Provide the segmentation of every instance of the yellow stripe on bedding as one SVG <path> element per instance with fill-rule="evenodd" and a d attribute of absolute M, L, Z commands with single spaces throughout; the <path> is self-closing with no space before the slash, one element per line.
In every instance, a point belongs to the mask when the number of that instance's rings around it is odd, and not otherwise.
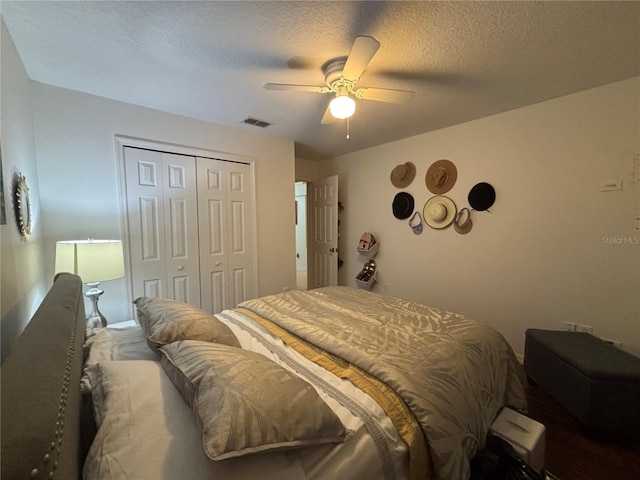
<path fill-rule="evenodd" d="M 410 480 L 422 480 L 434 478 L 434 470 L 422 430 L 415 416 L 397 393 L 385 383 L 356 366 L 313 345 L 296 336 L 249 310 L 244 308 L 238 308 L 234 310 L 254 320 L 305 358 L 321 366 L 340 378 L 347 379 L 374 399 L 381 407 L 390 419 L 401 437 L 408 444 L 410 463 Z"/>

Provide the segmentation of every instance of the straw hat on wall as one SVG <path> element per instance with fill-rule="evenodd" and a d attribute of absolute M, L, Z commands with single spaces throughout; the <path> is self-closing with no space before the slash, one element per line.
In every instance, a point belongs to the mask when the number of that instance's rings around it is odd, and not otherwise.
<path fill-rule="evenodd" d="M 415 177 L 416 173 L 416 168 L 414 164 L 410 162 L 406 162 L 405 164 L 398 165 L 391 171 L 390 178 L 391 182 L 395 187 L 400 188 L 405 188 L 409 186 L 413 181 Z"/>
<path fill-rule="evenodd" d="M 451 161 L 444 159 L 435 162 L 428 168 L 425 179 L 427 188 L 433 193 L 439 195 L 448 192 L 454 185 L 457 179 L 457 169 Z"/>
<path fill-rule="evenodd" d="M 454 202 L 446 196 L 437 195 L 430 198 L 426 203 L 424 207 L 423 214 L 424 221 L 431 227 L 437 229 L 445 228 L 451 224 L 457 212 L 457 208 Z"/>

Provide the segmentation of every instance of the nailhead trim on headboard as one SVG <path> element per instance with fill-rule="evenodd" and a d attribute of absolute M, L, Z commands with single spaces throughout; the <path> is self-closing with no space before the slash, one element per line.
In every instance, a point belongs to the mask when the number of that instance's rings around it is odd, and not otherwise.
<path fill-rule="evenodd" d="M 52 285 L 2 364 L 2 407 L 0 411 L 0 443 L 1 450 L 0 475 L 1 479 L 80 480 L 82 475 L 83 456 L 86 452 L 81 430 L 83 414 L 92 415 L 89 403 L 84 404 L 80 387 L 83 359 L 83 347 L 86 323 L 81 278 L 74 274 L 63 273 L 56 275 Z M 86 436 L 86 443 L 90 443 L 90 438 Z"/>
<path fill-rule="evenodd" d="M 58 412 L 54 437 L 50 444 L 50 451 L 44 454 L 41 465 L 32 468 L 29 474 L 29 478 L 34 479 L 41 479 L 40 472 L 46 472 L 47 478 L 52 480 L 58 465 L 58 458 L 60 454 L 63 442 L 64 426 L 69 387 L 71 376 L 77 336 L 78 324 L 75 321 L 70 338 L 70 343 L 68 349 L 67 357 L 60 396 Z"/>

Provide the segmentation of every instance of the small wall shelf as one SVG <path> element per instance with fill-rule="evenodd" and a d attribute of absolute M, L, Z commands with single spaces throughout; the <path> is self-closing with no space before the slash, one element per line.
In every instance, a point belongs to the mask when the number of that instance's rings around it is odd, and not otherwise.
<path fill-rule="evenodd" d="M 362 249 L 358 247 L 357 249 L 358 253 L 362 255 L 367 258 L 374 258 L 378 252 L 379 244 L 377 241 L 376 243 L 372 245 L 369 249 Z"/>
<path fill-rule="evenodd" d="M 355 277 L 356 283 L 359 288 L 370 290 L 372 289 L 377 280 L 377 266 L 373 258 L 377 255 L 379 248 L 379 243 L 373 234 L 366 232 L 361 237 L 357 250 L 360 255 L 367 260 L 363 268 Z"/>
<path fill-rule="evenodd" d="M 369 259 L 360 272 L 356 277 L 356 283 L 358 287 L 363 289 L 370 290 L 372 289 L 377 280 L 377 268 L 375 262 Z"/>

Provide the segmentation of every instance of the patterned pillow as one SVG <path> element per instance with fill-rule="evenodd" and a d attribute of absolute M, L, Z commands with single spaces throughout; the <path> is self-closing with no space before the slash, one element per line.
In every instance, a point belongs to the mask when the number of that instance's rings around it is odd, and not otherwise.
<path fill-rule="evenodd" d="M 338 417 L 324 402 L 311 385 L 261 354 L 225 345 L 195 341 L 180 341 L 162 347 L 161 363 L 168 375 L 194 411 L 202 429 L 203 448 L 207 456 L 213 460 L 221 460 L 264 451 L 297 448 L 305 446 L 345 441 L 346 432 Z"/>
<path fill-rule="evenodd" d="M 200 309 L 188 304 L 168 299 L 149 297 L 141 297 L 132 302 L 136 305 L 138 320 L 146 336 L 147 342 L 151 349 L 156 350 L 161 346 L 180 340 L 197 340 L 222 343 L 233 346 L 241 347 L 238 340 L 229 328 L 214 316 Z"/>

